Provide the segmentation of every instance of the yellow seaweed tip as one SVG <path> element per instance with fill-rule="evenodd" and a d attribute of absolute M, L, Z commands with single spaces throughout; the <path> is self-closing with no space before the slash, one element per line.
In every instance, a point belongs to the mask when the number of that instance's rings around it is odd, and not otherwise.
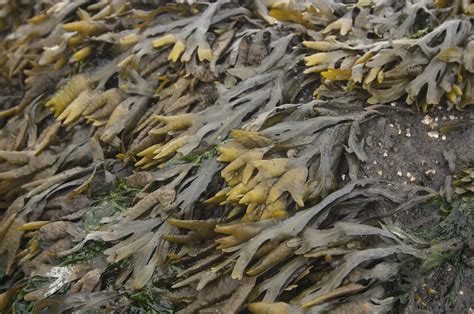
<path fill-rule="evenodd" d="M 16 230 L 21 231 L 26 231 L 37 230 L 46 225 L 50 223 L 50 221 L 36 221 L 32 222 L 26 223 L 16 228 Z"/>
<path fill-rule="evenodd" d="M 182 41 L 177 41 L 173 47 L 173 48 L 168 57 L 168 60 L 175 62 L 177 62 L 177 61 L 183 52 L 185 51 L 186 47 L 185 43 Z"/>
<path fill-rule="evenodd" d="M 199 60 L 201 61 L 208 60 L 206 61 L 211 61 L 212 59 L 212 53 L 211 49 L 204 49 L 198 48 L 197 52 Z"/>
<path fill-rule="evenodd" d="M 47 13 L 42 13 L 37 15 L 36 15 L 27 20 L 28 23 L 33 24 L 38 24 L 46 20 L 49 16 Z"/>
<path fill-rule="evenodd" d="M 331 50 L 332 44 L 328 42 L 324 41 L 303 41 L 303 45 L 308 48 L 316 50 L 324 51 L 328 51 Z"/>
<path fill-rule="evenodd" d="M 152 42 L 154 48 L 158 48 L 172 44 L 176 43 L 177 42 L 177 38 L 174 35 L 168 34 L 157 39 Z"/>
<path fill-rule="evenodd" d="M 329 68 L 325 71 L 321 72 L 321 75 L 325 78 L 329 80 L 336 81 L 344 80 L 348 80 L 350 79 L 352 74 L 352 70 L 348 69 L 345 70 L 341 69 L 337 69 Z"/>
<path fill-rule="evenodd" d="M 130 45 L 134 44 L 138 42 L 140 38 L 140 36 L 136 34 L 131 34 L 124 37 L 120 38 L 119 43 L 124 46 Z"/>
<path fill-rule="evenodd" d="M 72 62 L 72 63 L 81 61 L 85 59 L 92 53 L 92 48 L 89 46 L 87 46 L 83 48 L 74 53 L 72 57 L 71 58 L 70 62 Z"/>

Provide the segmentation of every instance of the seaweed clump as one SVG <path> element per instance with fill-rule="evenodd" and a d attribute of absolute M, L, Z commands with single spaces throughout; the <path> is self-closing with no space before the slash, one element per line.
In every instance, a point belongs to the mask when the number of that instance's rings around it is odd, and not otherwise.
<path fill-rule="evenodd" d="M 407 264 L 428 258 L 432 245 L 404 232 L 387 217 L 438 196 L 428 187 L 397 185 L 360 176 L 360 166 L 368 161 L 363 133 L 368 120 L 380 118 L 388 107 L 380 105 L 404 98 L 425 111 L 443 102 L 460 110 L 472 103 L 472 4 L 360 1 L 253 1 L 182 2 L 106 0 L 100 1 L 52 1 L 0 3 L 0 98 L 2 105 L 0 116 L 0 310 L 19 306 L 18 295 L 32 312 L 80 310 L 94 307 L 132 310 L 138 305 L 155 310 L 149 299 L 158 295 L 184 313 L 206 310 L 297 313 L 327 311 L 344 313 L 349 308 L 384 313 L 403 302 L 400 291 L 389 288 Z M 163 292 L 152 289 L 157 277 L 169 279 Z M 316 84 L 315 100 L 304 97 L 303 88 Z M 471 182 L 466 174 L 454 186 L 467 191 Z"/>

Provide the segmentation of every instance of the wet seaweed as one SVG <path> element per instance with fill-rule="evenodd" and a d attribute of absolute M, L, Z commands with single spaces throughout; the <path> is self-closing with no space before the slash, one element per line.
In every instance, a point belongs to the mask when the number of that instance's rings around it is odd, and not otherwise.
<path fill-rule="evenodd" d="M 1 287 L 0 308 L 38 312 L 45 310 L 56 312 L 97 308 L 135 312 L 200 311 L 283 313 L 367 311 L 388 312 L 403 300 L 403 287 L 395 280 L 410 263 L 429 269 L 450 257 L 451 248 L 414 237 L 392 223 L 391 216 L 440 196 L 424 186 L 403 186 L 360 176 L 359 169 L 369 160 L 364 132 L 369 121 L 383 116 L 383 104 L 404 100 L 424 112 L 445 103 L 449 109 L 465 110 L 471 104 L 474 79 L 472 28 L 473 5 L 466 1 L 315 1 L 72 1 L 56 1 L 0 1 L 0 241 L 0 278 L 9 283 Z M 445 223 L 432 230 L 439 242 L 465 235 L 456 233 L 465 212 L 455 202 Z M 466 199 L 472 193 L 472 169 L 467 168 L 453 180 L 454 191 Z M 315 86 L 314 99 L 306 99 L 308 86 Z"/>

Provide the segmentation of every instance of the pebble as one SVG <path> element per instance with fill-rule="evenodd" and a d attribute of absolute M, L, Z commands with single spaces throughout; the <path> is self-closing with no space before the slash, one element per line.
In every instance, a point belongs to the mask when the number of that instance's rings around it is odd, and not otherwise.
<path fill-rule="evenodd" d="M 409 180 L 411 182 L 415 181 L 416 179 L 415 175 L 414 177 L 409 171 L 408 173 L 407 171 L 406 176 Z"/>
<path fill-rule="evenodd" d="M 436 170 L 432 169 L 427 170 L 425 173 L 427 176 L 433 177 L 436 173 Z"/>
<path fill-rule="evenodd" d="M 410 128 L 407 128 L 405 134 L 406 137 L 409 138 L 411 137 L 411 133 Z"/>
<path fill-rule="evenodd" d="M 372 135 L 371 137 L 370 135 L 366 137 L 366 142 L 367 146 L 372 147 L 373 144 L 373 140 Z"/>
<path fill-rule="evenodd" d="M 427 115 L 422 119 L 422 121 L 421 122 L 426 125 L 430 125 L 433 121 L 433 118 L 431 116 Z"/>
<path fill-rule="evenodd" d="M 434 118 L 428 115 L 427 115 L 422 119 L 421 123 L 428 126 L 432 129 L 436 128 L 438 125 L 437 121 L 440 119 L 437 117 Z M 445 120 L 446 120 L 445 116 L 444 119 Z"/>
<path fill-rule="evenodd" d="M 439 133 L 436 131 L 431 131 L 427 133 L 429 137 L 437 139 L 438 137 L 439 139 Z"/>

